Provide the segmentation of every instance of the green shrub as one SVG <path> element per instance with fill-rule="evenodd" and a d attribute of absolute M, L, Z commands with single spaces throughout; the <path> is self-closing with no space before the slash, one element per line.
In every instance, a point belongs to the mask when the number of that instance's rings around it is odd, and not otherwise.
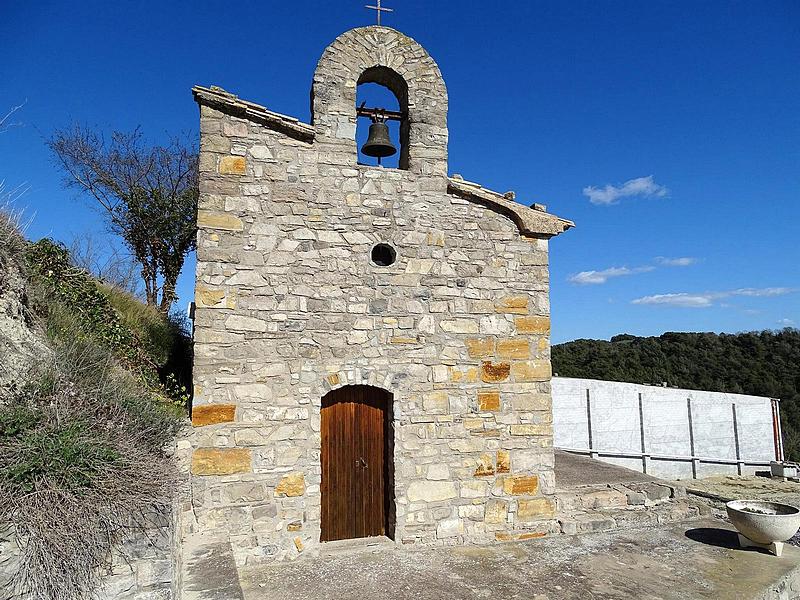
<path fill-rule="evenodd" d="M 11 494 L 35 492 L 38 483 L 53 478 L 64 490 L 78 490 L 91 486 L 100 469 L 112 467 L 121 458 L 110 441 L 84 421 L 76 420 L 64 423 L 48 424 L 41 427 L 30 427 L 20 431 L 15 437 L 14 454 L 5 457 L 9 464 L 4 476 Z"/>
<path fill-rule="evenodd" d="M 27 255 L 38 311 L 43 314 L 49 337 L 55 340 L 73 336 L 104 346 L 130 371 L 148 387 L 157 391 L 177 406 L 188 407 L 191 376 L 191 341 L 180 320 L 173 316 L 167 317 L 123 291 L 99 283 L 87 273 L 71 264 L 68 249 L 45 238 L 29 246 Z M 64 326 L 64 314 L 69 314 L 70 323 Z"/>

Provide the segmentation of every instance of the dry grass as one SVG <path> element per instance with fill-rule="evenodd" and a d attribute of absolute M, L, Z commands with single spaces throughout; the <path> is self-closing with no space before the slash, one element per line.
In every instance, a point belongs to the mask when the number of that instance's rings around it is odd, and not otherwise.
<path fill-rule="evenodd" d="M 12 269 L 17 270 L 23 268 L 25 257 L 26 240 L 21 232 L 23 225 L 21 212 L 13 210 L 10 204 L 3 198 L 4 194 L 2 181 L 0 184 L 0 294 L 5 290 L 6 278 Z"/>
<path fill-rule="evenodd" d="M 52 362 L 33 375 L 32 382 L 7 399 L 8 404 L 0 407 L 0 523 L 11 523 L 22 550 L 21 566 L 14 579 L 15 591 L 33 600 L 84 600 L 92 597 L 113 548 L 138 530 L 145 529 L 169 506 L 177 480 L 176 471 L 165 450 L 181 422 L 169 406 L 156 401 L 131 376 L 119 368 L 104 349 L 79 341 L 55 343 Z M 58 328 L 70 327 L 69 316 L 61 314 Z"/>

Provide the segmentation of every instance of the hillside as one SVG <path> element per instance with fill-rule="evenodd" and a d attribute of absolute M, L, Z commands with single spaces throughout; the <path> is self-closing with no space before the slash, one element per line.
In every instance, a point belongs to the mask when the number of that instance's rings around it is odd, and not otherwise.
<path fill-rule="evenodd" d="M 552 351 L 553 372 L 561 376 L 600 379 L 638 383 L 656 383 L 667 382 L 669 386 L 703 390 L 758 395 L 780 399 L 786 457 L 790 460 L 800 460 L 800 330 L 788 328 L 781 331 L 768 331 L 733 334 L 693 333 L 666 333 L 658 337 L 615 336 L 610 341 L 582 339 L 553 346 Z"/>
<path fill-rule="evenodd" d="M 184 422 L 191 346 L 181 324 L 73 265 L 68 250 L 47 238 L 32 244 L 23 238 L 14 216 L 0 209 L 0 533 L 0 592 L 31 600 L 84 600 L 92 595 L 111 563 L 112 552 L 137 531 L 145 531 L 158 516 L 168 513 L 178 477 L 170 455 L 173 438 Z"/>

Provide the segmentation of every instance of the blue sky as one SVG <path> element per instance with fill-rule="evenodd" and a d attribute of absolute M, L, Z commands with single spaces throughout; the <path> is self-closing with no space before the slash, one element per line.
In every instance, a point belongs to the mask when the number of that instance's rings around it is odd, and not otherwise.
<path fill-rule="evenodd" d="M 583 337 L 606 338 L 621 332 L 652 336 L 667 331 L 742 331 L 800 324 L 800 110 L 800 3 L 795 1 L 735 2 L 623 1 L 498 3 L 478 1 L 385 0 L 395 11 L 383 21 L 417 39 L 438 61 L 449 89 L 450 171 L 499 191 L 516 190 L 518 201 L 545 203 L 551 212 L 575 221 L 578 227 L 551 241 L 553 340 L 557 342 Z M 250 2 L 10 2 L 4 3 L 0 34 L 5 48 L 0 66 L 0 111 L 27 100 L 15 118 L 23 124 L 0 135 L 0 177 L 9 187 L 26 182 L 30 189 L 19 202 L 31 218 L 29 237 L 51 236 L 65 241 L 84 231 L 101 229 L 101 218 L 74 191 L 66 190 L 42 140 L 56 127 L 79 121 L 105 128 L 131 129 L 139 125 L 153 141 L 164 141 L 168 133 L 196 134 L 199 114 L 189 91 L 193 84 L 218 85 L 277 111 L 308 120 L 310 83 L 314 67 L 324 47 L 345 29 L 375 22 L 364 1 Z M 182 304 L 192 297 L 194 264 L 189 260 L 179 286 Z"/>

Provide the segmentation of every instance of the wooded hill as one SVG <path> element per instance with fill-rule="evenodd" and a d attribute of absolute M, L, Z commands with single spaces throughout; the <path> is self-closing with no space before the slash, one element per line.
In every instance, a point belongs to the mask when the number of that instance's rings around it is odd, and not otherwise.
<path fill-rule="evenodd" d="M 782 330 L 729 334 L 699 333 L 666 333 L 658 337 L 614 336 L 610 341 L 583 339 L 552 346 L 553 371 L 559 376 L 654 384 L 665 382 L 672 387 L 756 395 L 780 399 L 786 459 L 800 461 L 800 329 L 787 328 Z"/>

